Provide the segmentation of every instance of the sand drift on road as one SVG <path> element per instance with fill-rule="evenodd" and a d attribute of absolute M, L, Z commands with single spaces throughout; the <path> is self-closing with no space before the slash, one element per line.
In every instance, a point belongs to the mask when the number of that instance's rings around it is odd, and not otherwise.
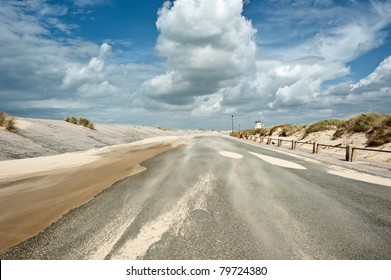
<path fill-rule="evenodd" d="M 0 252 L 4 252 L 11 247 L 37 234 L 71 210 L 89 201 L 97 194 L 123 178 L 136 174 L 145 170 L 141 163 L 146 160 L 166 151 L 170 150 L 190 140 L 191 136 L 176 137 L 172 136 L 152 138 L 128 144 L 118 145 L 85 151 L 44 157 L 5 161 L 0 161 Z"/>

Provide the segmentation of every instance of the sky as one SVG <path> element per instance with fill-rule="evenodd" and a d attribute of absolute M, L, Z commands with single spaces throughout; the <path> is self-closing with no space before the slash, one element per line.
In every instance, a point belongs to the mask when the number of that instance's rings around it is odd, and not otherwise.
<path fill-rule="evenodd" d="M 161 0 L 66 0 L 60 1 L 38 0 L 0 0 L 0 110 L 16 116 L 56 119 L 63 119 L 68 116 L 86 117 L 97 123 L 110 123 L 183 128 L 230 129 L 233 114 L 234 129 L 254 128 L 254 121 L 262 119 L 267 127 L 282 123 L 302 124 L 330 118 L 345 118 L 365 112 L 391 113 L 391 0 L 190 0 L 165 1 Z"/>

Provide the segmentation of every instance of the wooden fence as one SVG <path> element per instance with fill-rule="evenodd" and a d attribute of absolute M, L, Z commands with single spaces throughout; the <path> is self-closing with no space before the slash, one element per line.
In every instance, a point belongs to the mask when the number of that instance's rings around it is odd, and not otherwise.
<path fill-rule="evenodd" d="M 269 145 L 276 143 L 278 147 L 282 146 L 284 142 L 290 143 L 290 149 L 297 149 L 297 144 L 308 145 L 312 145 L 312 154 L 318 154 L 320 151 L 319 147 L 325 147 L 337 149 L 341 149 L 345 150 L 345 160 L 351 162 L 354 160 L 355 156 L 354 152 L 358 150 L 374 152 L 391 153 L 391 150 L 383 150 L 367 148 L 361 148 L 355 147 L 351 145 L 344 146 L 340 145 L 328 145 L 315 142 L 310 142 L 300 141 L 285 139 L 268 137 L 264 137 L 250 136 L 249 140 L 255 141 L 260 143 L 264 143 L 266 139 L 266 144 Z"/>

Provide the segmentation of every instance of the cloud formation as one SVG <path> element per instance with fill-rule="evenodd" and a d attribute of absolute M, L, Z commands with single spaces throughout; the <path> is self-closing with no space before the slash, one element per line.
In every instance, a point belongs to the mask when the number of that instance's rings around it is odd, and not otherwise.
<path fill-rule="evenodd" d="M 211 95 L 223 88 L 234 84 L 241 76 L 249 73 L 255 69 L 254 61 L 256 53 L 256 46 L 253 38 L 255 31 L 252 27 L 251 23 L 242 16 L 243 4 L 241 0 L 218 0 L 214 1 L 202 0 L 178 0 L 173 3 L 167 1 L 159 12 L 159 16 L 156 24 L 160 33 L 156 47 L 159 54 L 167 59 L 167 72 L 144 83 L 143 87 L 146 95 L 151 99 L 163 103 L 175 105 L 188 105 L 197 101 L 197 97 Z"/>
<path fill-rule="evenodd" d="M 158 57 L 151 55 L 153 49 L 144 49 L 133 52 L 132 38 L 122 38 L 94 40 L 80 35 L 81 25 L 88 21 L 93 27 L 95 12 L 94 5 L 106 5 L 111 1 L 76 0 L 60 4 L 44 0 L 4 0 L 0 5 L 0 111 L 27 116 L 59 118 L 72 114 L 86 114 L 96 121 L 129 122 L 156 125 L 185 127 L 197 119 L 196 127 L 230 128 L 231 113 L 242 119 L 242 127 L 250 126 L 262 109 L 268 117 L 267 124 L 286 122 L 309 122 L 320 118 L 343 117 L 366 111 L 389 112 L 391 98 L 391 53 L 383 46 L 390 45 L 391 1 L 349 1 L 342 5 L 332 0 L 289 1 L 281 0 L 248 1 L 236 0 L 182 0 L 166 1 L 151 22 L 155 22 L 159 33 L 155 48 Z M 370 60 L 377 51 L 376 61 L 371 61 L 371 70 L 363 58 L 367 54 Z M 359 65 L 364 70 L 365 75 L 356 70 Z"/>
<path fill-rule="evenodd" d="M 108 43 L 97 44 L 80 38 L 69 37 L 69 33 L 72 28 L 62 21 L 61 17 L 68 13 L 68 8 L 63 6 L 50 4 L 43 0 L 34 0 L 30 1 L 7 1 L 0 6 L 0 110 L 25 116 L 60 118 L 72 114 L 78 115 L 87 114 L 96 121 L 109 119 L 106 112 L 115 111 L 117 115 L 109 118 L 113 120 L 130 114 L 135 109 L 133 103 L 138 90 L 142 82 L 158 73 L 154 66 L 135 64 L 122 60 L 123 52 L 116 50 L 112 50 L 112 46 Z M 63 36 L 53 36 L 59 32 Z M 58 28 L 63 25 L 63 29 Z"/>

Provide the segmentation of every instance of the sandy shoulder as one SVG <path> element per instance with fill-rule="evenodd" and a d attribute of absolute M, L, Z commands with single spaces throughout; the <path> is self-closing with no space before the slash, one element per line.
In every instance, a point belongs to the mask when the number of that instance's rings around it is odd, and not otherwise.
<path fill-rule="evenodd" d="M 184 143 L 185 137 L 158 137 L 128 144 L 113 146 L 81 152 L 44 157 L 7 161 L 0 161 L 0 252 L 4 252 L 11 247 L 37 234 L 71 210 L 78 207 L 92 199 L 95 195 L 107 188 L 117 181 L 146 170 L 140 163 L 161 153 L 172 149 Z"/>

